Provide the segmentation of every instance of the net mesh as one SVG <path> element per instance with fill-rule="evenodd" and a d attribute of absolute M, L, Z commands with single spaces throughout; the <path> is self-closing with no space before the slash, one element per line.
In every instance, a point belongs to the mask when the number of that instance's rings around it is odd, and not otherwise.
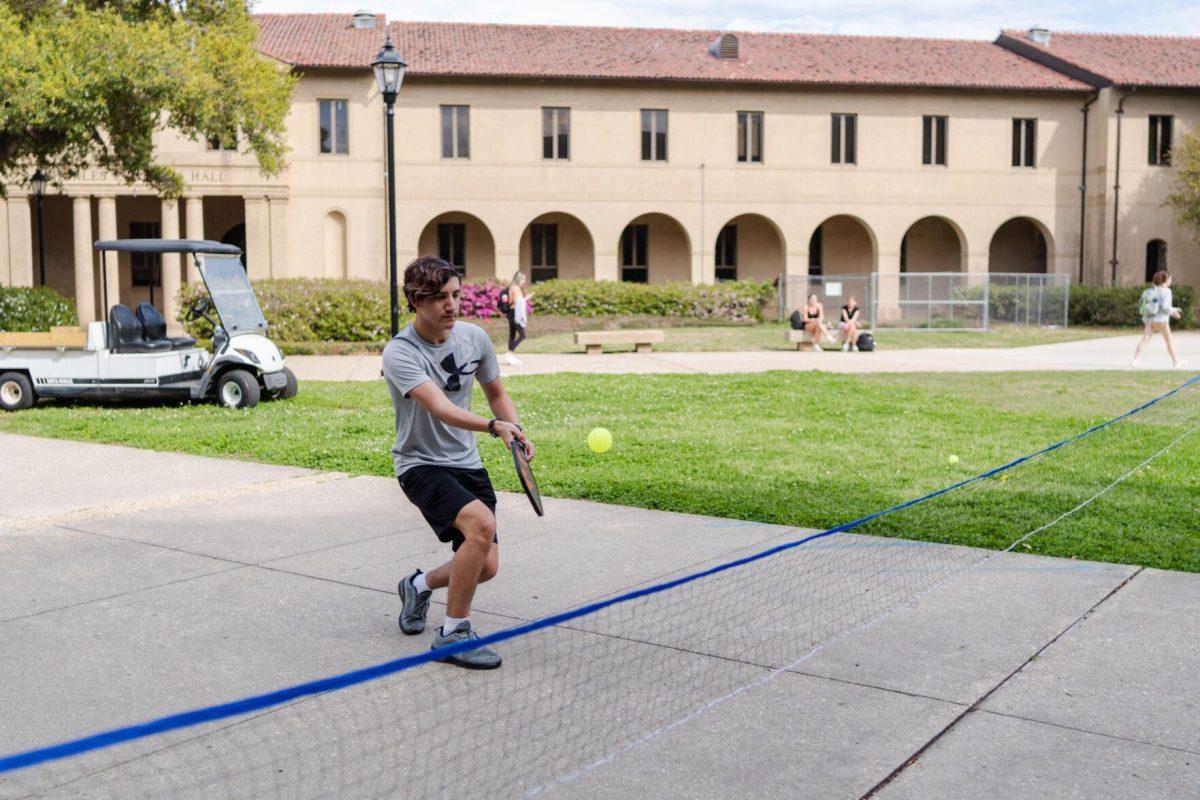
<path fill-rule="evenodd" d="M 584 774 L 795 668 L 828 645 L 875 625 L 1008 549 L 1031 547 L 1040 537 L 1079 535 L 1120 491 L 1138 491 L 1131 480 L 1169 452 L 1193 465 L 1199 460 L 1197 384 L 1190 383 L 1110 423 L 957 486 L 851 524 L 847 530 L 792 536 L 767 549 L 689 569 L 503 642 L 504 669 L 479 673 L 428 663 L 357 680 L 335 691 L 306 692 L 288 701 L 12 771 L 0 778 L 0 796 L 120 798 L 526 797 L 552 793 Z"/>

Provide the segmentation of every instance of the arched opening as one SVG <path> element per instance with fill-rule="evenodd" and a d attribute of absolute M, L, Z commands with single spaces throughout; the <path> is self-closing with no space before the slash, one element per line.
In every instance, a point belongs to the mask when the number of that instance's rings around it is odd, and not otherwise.
<path fill-rule="evenodd" d="M 246 253 L 246 229 L 244 223 L 238 223 L 229 228 L 221 237 L 220 242 L 238 247 L 242 252 L 240 257 L 243 266 L 245 269 L 247 264 Z"/>
<path fill-rule="evenodd" d="M 957 227 L 943 217 L 929 216 L 912 223 L 902 238 L 900 252 L 900 271 L 916 273 L 965 271 L 965 257 L 966 249 L 963 235 Z"/>
<path fill-rule="evenodd" d="M 785 249 L 783 237 L 778 228 L 770 219 L 757 214 L 743 214 L 732 219 L 723 226 L 717 236 L 714 251 L 715 277 L 717 281 L 740 280 L 772 281 L 785 271 Z"/>
<path fill-rule="evenodd" d="M 873 233 L 863 221 L 851 215 L 837 215 L 827 219 L 814 231 L 809 244 L 809 275 L 865 274 L 875 271 L 877 262 L 875 240 Z"/>
<path fill-rule="evenodd" d="M 1028 217 L 1017 217 L 1004 222 L 994 233 L 989 246 L 989 273 L 1034 273 L 1043 274 L 1047 272 L 1049 237 L 1040 224 Z"/>
<path fill-rule="evenodd" d="M 1161 239 L 1154 239 L 1147 242 L 1146 247 L 1146 255 L 1145 278 L 1146 282 L 1151 282 L 1155 273 L 1168 269 L 1167 262 L 1167 246 L 1165 241 Z"/>
<path fill-rule="evenodd" d="M 619 279 L 623 281 L 659 284 L 674 281 L 691 282 L 691 248 L 687 233 L 678 221 L 667 215 L 659 213 L 648 213 L 633 219 L 621 233 L 617 254 Z"/>
<path fill-rule="evenodd" d="M 325 277 L 345 279 L 349 277 L 348 270 L 347 247 L 347 224 L 345 216 L 339 211 L 330 211 L 325 215 L 323 227 L 324 265 L 323 273 Z"/>
<path fill-rule="evenodd" d="M 495 249 L 494 238 L 485 224 L 475 216 L 464 212 L 447 212 L 437 216 L 426 225 L 419 238 L 417 254 L 437 256 L 447 261 L 458 270 L 460 277 L 473 280 L 482 280 L 495 276 Z"/>
<path fill-rule="evenodd" d="M 538 216 L 527 225 L 522 234 L 519 245 L 519 264 L 532 282 L 555 279 L 592 279 L 594 275 L 594 246 L 592 237 L 586 226 L 577 218 L 564 212 L 550 212 Z"/>

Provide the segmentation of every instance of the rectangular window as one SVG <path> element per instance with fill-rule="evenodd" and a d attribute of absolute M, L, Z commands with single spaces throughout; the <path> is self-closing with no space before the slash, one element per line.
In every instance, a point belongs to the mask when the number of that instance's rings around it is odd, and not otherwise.
<path fill-rule="evenodd" d="M 1028 118 L 1013 118 L 1012 123 L 1013 140 L 1012 145 L 1012 165 L 1019 167 L 1036 167 L 1036 142 L 1037 120 Z"/>
<path fill-rule="evenodd" d="M 441 117 L 442 158 L 469 158 L 469 106 L 458 106 L 444 105 L 440 107 Z"/>
<path fill-rule="evenodd" d="M 530 231 L 531 255 L 531 281 L 536 282 L 557 278 L 558 259 L 557 254 L 557 224 L 532 224 Z"/>
<path fill-rule="evenodd" d="M 1171 162 L 1173 116 L 1167 115 L 1150 115 L 1149 120 L 1149 165 L 1169 166 Z"/>
<path fill-rule="evenodd" d="M 737 135 L 738 139 L 737 152 L 737 161 L 742 162 L 758 163 L 763 161 L 763 112 L 737 112 Z"/>
<path fill-rule="evenodd" d="M 460 278 L 465 277 L 466 268 L 465 247 L 465 223 L 438 223 L 438 238 L 439 257 L 453 266 L 459 274 Z"/>
<path fill-rule="evenodd" d="M 646 283 L 648 279 L 648 225 L 629 225 L 624 230 L 621 236 L 621 249 L 622 281 Z"/>
<path fill-rule="evenodd" d="M 156 253 L 143 253 L 131 252 L 130 259 L 132 286 L 137 287 L 148 287 L 161 286 L 161 255 Z M 155 222 L 129 222 L 129 238 L 138 239 L 160 239 L 160 224 Z"/>
<path fill-rule="evenodd" d="M 926 165 L 946 165 L 946 144 L 948 121 L 948 116 L 923 116 L 922 148 L 922 163 Z"/>
<path fill-rule="evenodd" d="M 856 164 L 856 114 L 836 113 L 831 115 L 831 163 Z"/>
<path fill-rule="evenodd" d="M 715 278 L 719 281 L 731 281 L 737 279 L 736 271 L 737 263 L 737 225 L 727 225 L 719 232 L 716 243 L 715 264 Z"/>
<path fill-rule="evenodd" d="M 667 111 L 658 109 L 641 109 L 641 158 L 645 161 L 667 161 Z"/>
<path fill-rule="evenodd" d="M 332 154 L 348 154 L 348 100 L 324 99 L 319 101 L 320 137 L 320 152 Z"/>
<path fill-rule="evenodd" d="M 570 109 L 558 107 L 543 107 L 543 159 L 568 159 L 570 155 Z"/>

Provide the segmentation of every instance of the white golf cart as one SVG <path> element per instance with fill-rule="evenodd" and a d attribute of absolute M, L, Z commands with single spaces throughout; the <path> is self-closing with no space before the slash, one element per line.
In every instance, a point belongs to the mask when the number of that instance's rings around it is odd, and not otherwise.
<path fill-rule="evenodd" d="M 299 386 L 278 348 L 266 336 L 267 324 L 240 260 L 240 248 L 216 242 L 195 240 L 132 239 L 96 242 L 94 248 L 101 253 L 102 274 L 107 275 L 107 255 L 113 252 L 191 255 L 209 293 L 188 308 L 188 319 L 203 317 L 213 326 L 212 353 L 200 348 L 191 337 L 167 337 L 164 316 L 149 303 L 140 303 L 135 312 L 120 303 L 111 307 L 107 322 L 92 322 L 86 327 L 57 327 L 46 333 L 0 333 L 0 409 L 11 411 L 28 408 L 40 398 L 172 398 L 195 401 L 211 399 L 228 408 L 252 408 L 262 399 L 287 399 L 295 396 Z"/>

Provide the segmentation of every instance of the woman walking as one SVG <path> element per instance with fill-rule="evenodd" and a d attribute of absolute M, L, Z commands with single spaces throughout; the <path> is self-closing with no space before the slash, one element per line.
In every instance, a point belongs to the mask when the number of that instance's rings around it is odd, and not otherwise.
<path fill-rule="evenodd" d="M 504 291 L 507 296 L 507 306 L 505 312 L 508 320 L 509 328 L 508 350 L 502 357 L 505 362 L 510 365 L 518 365 L 522 363 L 515 354 L 515 350 L 526 337 L 526 330 L 528 310 L 528 299 L 533 296 L 533 292 L 527 292 L 526 287 L 527 280 L 523 272 L 518 271 Z"/>
<path fill-rule="evenodd" d="M 1170 327 L 1170 320 L 1181 318 L 1181 309 L 1173 306 L 1173 297 L 1171 289 L 1172 277 L 1167 270 L 1159 270 L 1152 278 L 1152 287 L 1143 292 L 1139 308 L 1143 319 L 1144 327 L 1142 339 L 1137 345 L 1131 365 L 1135 368 L 1141 366 L 1140 357 L 1144 347 L 1157 332 L 1162 335 L 1175 368 L 1182 366 L 1184 362 L 1179 359 L 1175 350 Z"/>

